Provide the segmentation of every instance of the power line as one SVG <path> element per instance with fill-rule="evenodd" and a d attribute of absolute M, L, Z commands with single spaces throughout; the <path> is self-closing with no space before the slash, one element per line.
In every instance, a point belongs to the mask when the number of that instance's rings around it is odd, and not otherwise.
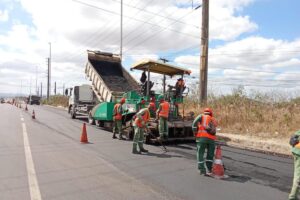
<path fill-rule="evenodd" d="M 185 22 L 171 18 L 170 17 L 161 15 L 158 13 L 146 10 L 145 9 L 134 6 L 129 5 L 125 3 L 123 4 L 129 7 L 137 9 L 143 12 L 148 13 L 156 17 L 158 16 L 159 17 L 170 20 L 171 21 L 176 21 L 176 23 L 178 23 L 193 27 L 197 29 L 199 29 L 201 28 L 193 24 L 189 24 Z M 115 0 L 111 0 L 119 3 L 121 2 L 116 0 Z"/>
<path fill-rule="evenodd" d="M 300 73 L 300 72 L 285 72 L 273 71 L 257 70 L 241 69 L 226 67 L 221 67 L 213 66 L 209 66 L 212 68 L 223 69 L 227 69 L 241 71 L 256 72 L 272 73 L 277 74 L 283 74 L 281 73 L 289 74 L 293 74 L 297 73 L 296 74 Z M 199 64 L 192 63 L 182 62 L 176 62 L 179 63 L 186 64 L 188 65 L 199 66 Z M 174 60 L 173 63 L 176 63 Z"/>
<path fill-rule="evenodd" d="M 130 48 L 127 49 L 124 53 L 129 51 L 131 49 L 141 44 L 150 39 L 159 33 L 161 33 L 163 31 L 168 29 L 168 27 L 161 27 L 164 28 L 160 30 L 154 34 L 153 34 L 146 38 L 141 41 Z M 193 10 L 189 12 L 184 15 L 177 20 L 179 20 L 184 18 L 193 12 L 195 10 Z M 174 22 L 169 25 L 170 26 L 172 25 L 177 22 Z M 200 38 L 197 36 L 193 36 L 198 39 Z"/>
<path fill-rule="evenodd" d="M 178 34 L 183 34 L 190 37 L 198 38 L 199 37 L 188 33 L 182 32 L 175 29 L 172 29 L 168 27 L 163 26 L 153 23 L 152 23 L 135 18 L 130 16 L 124 15 L 124 17 L 135 20 L 136 21 L 143 22 L 141 23 L 146 23 L 150 25 L 161 27 L 173 32 L 180 33 Z M 73 1 L 86 6 L 101 10 L 108 13 L 115 15 L 119 15 L 121 14 L 110 10 L 108 10 L 103 8 L 90 4 L 77 0 L 73 0 Z"/>

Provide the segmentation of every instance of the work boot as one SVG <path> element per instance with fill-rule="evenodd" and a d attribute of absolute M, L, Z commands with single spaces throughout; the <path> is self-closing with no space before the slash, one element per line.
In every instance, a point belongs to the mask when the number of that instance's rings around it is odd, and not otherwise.
<path fill-rule="evenodd" d="M 141 152 L 140 151 L 136 151 L 138 150 L 133 148 L 132 153 L 135 154 L 141 154 Z"/>
<path fill-rule="evenodd" d="M 143 148 L 141 148 L 140 151 L 145 153 L 149 152 L 149 151 Z"/>
<path fill-rule="evenodd" d="M 125 140 L 127 139 L 123 137 L 122 134 L 119 134 L 119 140 Z"/>
<path fill-rule="evenodd" d="M 115 134 L 114 132 L 112 138 L 115 139 L 117 138 Z"/>

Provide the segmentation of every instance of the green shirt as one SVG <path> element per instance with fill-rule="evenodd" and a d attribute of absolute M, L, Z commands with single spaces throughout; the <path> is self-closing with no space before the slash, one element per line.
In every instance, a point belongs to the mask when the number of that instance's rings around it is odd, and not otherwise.
<path fill-rule="evenodd" d="M 292 149 L 292 153 L 296 154 L 300 156 L 300 148 L 293 147 Z M 300 130 L 299 130 L 294 133 L 294 134 L 300 136 Z"/>

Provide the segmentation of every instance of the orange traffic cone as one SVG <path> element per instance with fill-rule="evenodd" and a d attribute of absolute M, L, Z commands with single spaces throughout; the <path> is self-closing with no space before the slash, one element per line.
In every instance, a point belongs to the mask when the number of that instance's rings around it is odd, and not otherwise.
<path fill-rule="evenodd" d="M 27 105 L 26 103 L 25 110 L 26 111 L 28 111 Z"/>
<path fill-rule="evenodd" d="M 33 109 L 32 115 L 32 119 L 35 119 L 35 111 Z"/>
<path fill-rule="evenodd" d="M 219 179 L 225 178 L 224 173 L 224 168 L 222 160 L 221 150 L 221 146 L 219 144 L 216 149 L 216 152 L 214 161 L 212 169 L 212 173 L 215 178 L 221 178 Z"/>
<path fill-rule="evenodd" d="M 82 132 L 81 139 L 81 143 L 88 143 L 87 133 L 86 128 L 86 123 L 83 123 Z"/>

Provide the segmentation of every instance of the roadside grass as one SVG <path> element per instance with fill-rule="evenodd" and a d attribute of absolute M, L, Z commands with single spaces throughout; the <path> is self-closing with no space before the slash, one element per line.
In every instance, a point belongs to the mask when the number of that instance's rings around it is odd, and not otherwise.
<path fill-rule="evenodd" d="M 282 100 L 274 94 L 267 94 L 257 93 L 250 95 L 245 94 L 242 88 L 238 88 L 229 95 L 222 95 L 218 96 L 210 95 L 208 97 L 207 105 L 200 105 L 197 100 L 199 95 L 196 92 L 186 98 L 184 103 L 185 113 L 193 111 L 197 115 L 201 113 L 205 107 L 209 107 L 213 109 L 216 118 L 222 133 L 229 133 L 239 135 L 255 136 L 264 139 L 288 139 L 296 130 L 300 129 L 299 125 L 300 117 L 300 98 Z"/>
<path fill-rule="evenodd" d="M 42 102 L 42 104 L 46 105 L 57 106 L 68 107 L 68 98 L 67 96 L 59 95 L 53 95 L 55 96 L 50 96 L 49 101 L 47 99 L 43 99 Z"/>

